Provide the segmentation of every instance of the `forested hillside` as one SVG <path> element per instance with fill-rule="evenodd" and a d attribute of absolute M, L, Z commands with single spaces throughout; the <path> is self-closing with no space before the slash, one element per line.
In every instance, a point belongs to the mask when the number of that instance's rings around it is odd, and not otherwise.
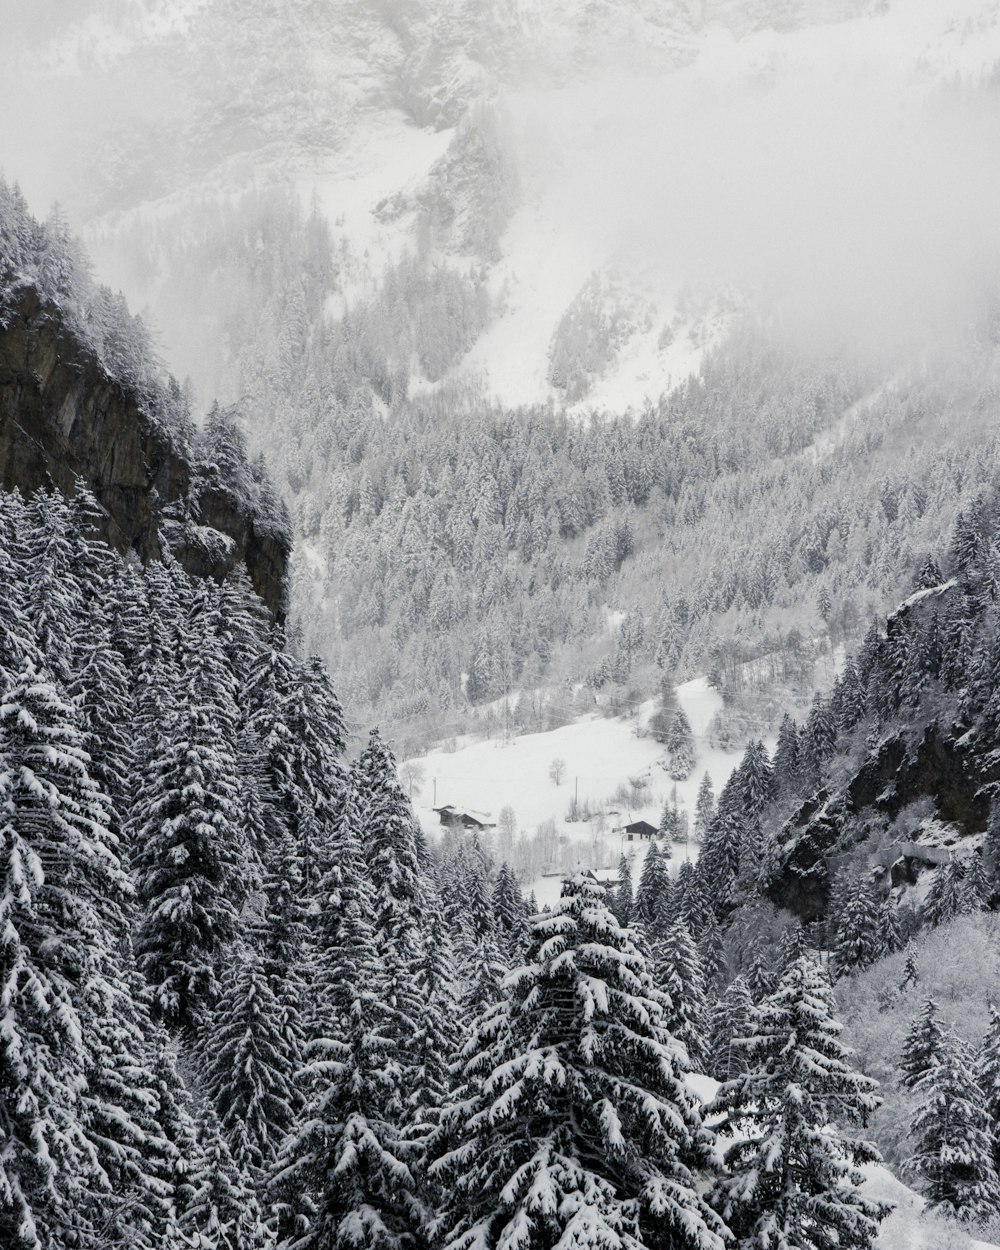
<path fill-rule="evenodd" d="M 708 357 L 701 375 L 637 416 L 573 419 L 544 407 L 506 412 L 458 385 L 427 397 L 410 393 L 407 360 L 468 323 L 460 303 L 439 316 L 443 288 L 410 261 L 389 273 L 377 297 L 333 321 L 323 312 L 338 286 L 326 224 L 278 193 L 249 197 L 177 237 L 145 227 L 135 238 L 169 275 L 164 300 L 180 302 L 195 278 L 227 315 L 218 328 L 235 350 L 218 378 L 225 391 L 239 396 L 250 443 L 266 443 L 301 541 L 295 567 L 294 606 L 309 645 L 327 658 L 351 705 L 384 719 L 414 744 L 461 726 L 471 708 L 525 688 L 549 687 L 549 718 L 586 710 L 598 691 L 614 705 L 653 692 L 659 683 L 711 670 L 729 696 L 746 695 L 739 732 L 765 732 L 780 720 L 780 691 L 806 702 L 818 680 L 813 665 L 825 647 L 860 639 L 871 616 L 896 600 L 956 513 L 984 485 L 996 418 L 993 346 L 984 322 L 959 356 L 932 357 L 920 370 L 862 360 L 851 351 L 801 353 L 746 317 Z"/>
<path fill-rule="evenodd" d="M 220 580 L 192 575 L 166 550 L 146 564 L 105 544 L 103 510 L 81 480 L 69 498 L 39 489 L 0 494 L 0 809 L 0 966 L 2 985 L 0 1236 L 18 1250 L 302 1250 L 306 1248 L 504 1245 L 513 1237 L 713 1250 L 770 1225 L 813 1223 L 817 1198 L 843 1245 L 870 1246 L 886 1209 L 861 1191 L 853 1165 L 876 1160 L 875 1148 L 848 1135 L 877 1105 L 872 1081 L 852 1071 L 824 971 L 792 927 L 768 961 L 762 945 L 782 924 L 765 910 L 746 850 L 768 798 L 766 752 L 753 746 L 713 811 L 710 793 L 702 804 L 704 856 L 670 878 L 667 844 L 650 848 L 633 896 L 627 860 L 612 893 L 584 873 L 567 881 L 557 910 L 539 914 L 523 899 L 513 872 L 470 836 L 427 845 L 377 728 L 349 762 L 344 714 L 321 661 L 298 654 L 238 568 Z M 752 1081 L 726 1080 L 705 1115 L 686 1074 L 694 1066 L 734 1077 L 733 1054 L 746 1047 L 746 1075 L 776 1093 L 795 1084 L 798 1113 L 767 1112 L 760 1125 L 807 1167 L 793 1187 L 747 1189 L 761 1162 L 727 1131 L 763 1104 Z M 201 436 L 224 486 L 242 494 L 249 465 L 233 420 L 215 412 Z M 810 721 L 803 759 L 822 768 L 822 736 Z M 799 1067 L 818 1048 L 823 1072 L 801 1083 Z M 741 906 L 757 908 L 759 924 L 749 931 Z"/>
<path fill-rule="evenodd" d="M 881 1081 L 883 1101 L 871 1125 L 882 1151 L 935 1209 L 984 1228 L 996 1229 L 1000 1210 L 997 1170 L 995 909 L 1000 899 L 997 794 L 1000 724 L 996 712 L 998 617 L 997 485 L 994 479 L 957 518 L 947 550 L 920 567 L 910 596 L 882 624 L 875 622 L 828 692 L 817 696 L 802 726 L 785 716 L 772 758 L 759 742 L 750 744 L 702 837 L 699 861 L 670 882 L 653 850 L 645 862 L 631 912 L 634 923 L 667 926 L 679 916 L 698 950 L 689 957 L 692 979 L 676 982 L 698 1019 L 688 1039 L 693 1047 L 711 1020 L 707 1067 L 724 1081 L 748 1062 L 742 1046 L 727 1041 L 760 1030 L 781 990 L 773 991 L 789 958 L 804 947 L 816 949 L 836 989 L 863 1071 Z M 691 984 L 714 986 L 715 1008 L 703 1007 Z"/>
<path fill-rule="evenodd" d="M 981 439 L 995 428 L 995 316 L 990 274 L 989 84 L 998 53 L 995 14 L 966 0 L 950 18 L 933 5 L 560 3 L 541 10 L 514 4 L 305 4 L 292 17 L 279 4 L 95 2 L 51 26 L 21 15 L 3 62 L 11 82 L 43 78 L 48 99 L 75 104 L 31 147 L 26 132 L 0 135 L 40 197 L 60 196 L 106 274 L 153 310 L 172 368 L 193 378 L 196 413 L 217 396 L 237 406 L 252 451 L 266 450 L 300 539 L 294 579 L 295 616 L 361 720 L 378 717 L 409 750 L 477 724 L 493 702 L 531 692 L 509 721 L 535 729 L 593 706 L 626 707 L 681 679 L 710 671 L 727 696 L 727 740 L 775 729 L 784 705 L 805 706 L 843 641 L 858 642 L 873 612 L 885 611 L 981 484 Z M 116 81 L 116 109 L 94 88 L 94 70 Z M 823 135 L 837 158 L 812 168 Z M 729 131 L 746 116 L 745 153 Z"/>
<path fill-rule="evenodd" d="M 288 653 L 244 581 L 194 581 L 169 559 L 143 572 L 90 537 L 88 495 L 67 504 L 57 496 L 0 496 L 4 587 L 0 660 L 0 785 L 4 817 L 0 882 L 0 968 L 3 974 L 0 1230 L 5 1246 L 28 1248 L 258 1250 L 262 1248 L 506 1244 L 510 1237 L 724 1250 L 728 1225 L 751 1229 L 776 1217 L 800 1221 L 821 1193 L 824 1225 L 841 1229 L 842 1245 L 868 1246 L 884 1210 L 861 1195 L 843 1161 L 874 1159 L 873 1148 L 808 1126 L 862 1118 L 875 1103 L 872 1083 L 851 1072 L 836 1040 L 830 991 L 811 956 L 795 957 L 759 1019 L 758 1041 L 768 1054 L 785 1034 L 824 1053 L 823 1075 L 807 1082 L 806 1114 L 774 1128 L 807 1157 L 809 1173 L 795 1190 L 746 1198 L 742 1177 L 757 1164 L 731 1149 L 724 1171 L 713 1160 L 715 1140 L 684 1077 L 689 1062 L 715 1063 L 723 1051 L 705 1048 L 706 983 L 684 917 L 695 904 L 691 875 L 682 878 L 668 925 L 652 852 L 637 893 L 638 934 L 621 927 L 601 886 L 583 875 L 567 883 L 558 911 L 530 918 L 508 869 L 496 869 L 473 840 L 432 855 L 415 825 L 389 751 L 375 729 L 355 762 L 345 761 L 342 711 L 320 664 Z M 746 1091 L 732 1084 L 709 1109 L 745 1116 Z M 785 1051 L 766 1079 L 774 1089 L 793 1079 L 799 1059 Z M 615 911 L 631 910 L 627 891 L 617 893 Z"/>

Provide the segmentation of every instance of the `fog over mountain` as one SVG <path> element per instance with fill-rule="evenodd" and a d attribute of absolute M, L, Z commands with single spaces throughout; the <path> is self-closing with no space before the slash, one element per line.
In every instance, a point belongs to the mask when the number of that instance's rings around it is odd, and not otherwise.
<path fill-rule="evenodd" d="M 1000 1244 L 1000 18 L 995 0 L 0 0 L 0 1250 L 995 1250 Z"/>
<path fill-rule="evenodd" d="M 414 209 L 434 199 L 454 224 L 435 238 L 439 262 L 465 269 L 474 257 L 486 261 L 493 311 L 462 369 L 485 377 L 488 391 L 515 403 L 559 396 L 548 381 L 548 359 L 560 319 L 594 274 L 613 272 L 621 304 L 640 304 L 658 326 L 673 320 L 682 291 L 730 292 L 774 313 L 786 330 L 813 342 L 845 337 L 913 353 L 967 330 L 989 302 L 997 251 L 996 124 L 992 75 L 1000 50 L 995 13 L 990 5 L 929 3 L 759 6 L 347 4 L 254 7 L 254 21 L 230 22 L 224 5 L 132 3 L 13 7 L 2 59 L 15 104 L 0 121 L 0 153 L 39 210 L 58 199 L 91 240 L 99 267 L 155 314 L 171 368 L 198 377 L 207 367 L 174 323 L 191 312 L 159 307 L 150 263 L 124 268 L 113 241 L 137 219 L 165 220 L 198 202 L 287 181 L 308 201 L 316 193 L 340 247 L 376 284 L 387 260 L 418 243 Z M 633 343 L 601 372 L 620 376 L 597 397 L 619 408 L 682 378 L 699 353 L 659 357 L 654 345 Z M 488 132 L 488 160 L 469 161 L 468 129 Z M 453 225 L 467 213 L 479 218 L 480 239 Z M 345 273 L 339 283 L 348 301 L 360 286 Z M 483 222 L 483 181 L 496 220 Z"/>

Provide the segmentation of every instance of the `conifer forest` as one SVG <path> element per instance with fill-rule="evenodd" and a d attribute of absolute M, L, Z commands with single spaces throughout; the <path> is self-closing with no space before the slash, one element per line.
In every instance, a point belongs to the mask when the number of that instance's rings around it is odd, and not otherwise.
<path fill-rule="evenodd" d="M 1000 1241 L 1000 0 L 79 0 L 0 5 L 0 813 L 0 1250 L 996 1250 Z"/>

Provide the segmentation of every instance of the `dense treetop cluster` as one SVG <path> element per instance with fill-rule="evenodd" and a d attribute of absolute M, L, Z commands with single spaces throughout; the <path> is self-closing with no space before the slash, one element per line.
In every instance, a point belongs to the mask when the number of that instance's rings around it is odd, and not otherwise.
<path fill-rule="evenodd" d="M 824 1120 L 835 1103 L 841 1124 L 863 1118 L 873 1093 L 836 1045 L 830 986 L 814 955 L 788 943 L 785 965 L 725 993 L 724 940 L 700 873 L 687 865 L 674 886 L 658 849 L 651 850 L 633 899 L 626 875 L 613 896 L 586 876 L 569 881 L 557 911 L 533 916 L 510 872 L 467 838 L 428 850 L 378 731 L 349 763 L 342 712 L 321 664 L 290 652 L 239 575 L 220 585 L 192 580 L 170 560 L 143 570 L 92 538 L 93 502 L 82 488 L 76 498 L 0 496 L 0 812 L 0 992 L 2 996 L 0 1228 L 3 1244 L 25 1249 L 286 1250 L 579 1244 L 720 1250 L 775 1223 L 796 1229 L 821 1194 L 824 1216 L 846 1246 L 869 1247 L 881 1211 L 860 1197 L 852 1161 L 873 1157 L 871 1148 L 816 1129 L 814 1116 L 776 1100 L 768 1129 L 788 1150 L 734 1155 L 723 1170 L 685 1074 L 693 1062 L 731 1072 L 719 1096 L 737 1117 L 761 1103 L 756 1083 L 803 1081 L 780 1037 L 822 1047 L 823 1067 L 804 1079 Z M 742 803 L 757 801 L 749 765 L 730 791 Z M 797 1012 L 818 1032 L 813 1044 Z"/>

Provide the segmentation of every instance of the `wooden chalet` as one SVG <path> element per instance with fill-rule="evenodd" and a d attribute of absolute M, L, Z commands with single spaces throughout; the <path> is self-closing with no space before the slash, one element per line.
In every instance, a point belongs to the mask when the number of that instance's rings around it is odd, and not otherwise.
<path fill-rule="evenodd" d="M 659 836 L 659 829 L 647 821 L 639 820 L 624 826 L 622 831 L 628 841 L 643 840 L 651 840 Z"/>
<path fill-rule="evenodd" d="M 488 814 L 462 809 L 458 809 L 451 805 L 433 808 L 439 816 L 441 825 L 448 827 L 456 827 L 460 826 L 470 830 L 483 831 L 495 828 L 497 823 L 489 820 Z"/>

